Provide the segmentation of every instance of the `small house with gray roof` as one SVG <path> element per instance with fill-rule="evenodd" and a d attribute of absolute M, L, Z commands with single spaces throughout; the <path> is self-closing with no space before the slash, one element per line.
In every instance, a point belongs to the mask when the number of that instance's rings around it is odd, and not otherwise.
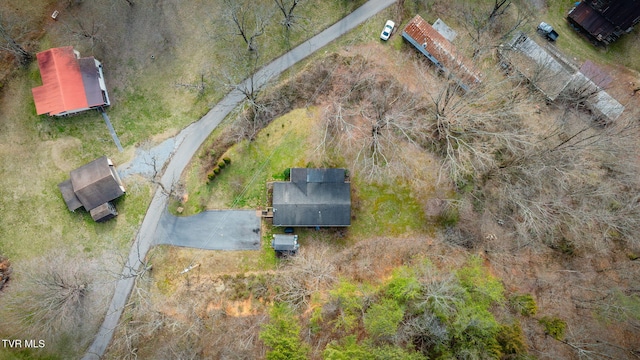
<path fill-rule="evenodd" d="M 294 168 L 290 169 L 290 181 L 273 182 L 273 195 L 272 206 L 274 226 L 291 227 L 341 227 L 350 226 L 351 216 L 351 201 L 350 182 L 346 181 L 346 173 L 344 169 L 325 168 L 327 169 Z"/>

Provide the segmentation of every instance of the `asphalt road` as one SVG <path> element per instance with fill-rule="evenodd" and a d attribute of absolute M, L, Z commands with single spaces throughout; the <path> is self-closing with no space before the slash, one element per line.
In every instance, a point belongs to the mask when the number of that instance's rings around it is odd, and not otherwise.
<path fill-rule="evenodd" d="M 133 288 L 136 275 L 140 269 L 146 255 L 154 242 L 154 236 L 167 206 L 167 196 L 159 188 L 155 193 L 131 249 L 127 262 L 124 267 L 120 279 L 116 281 L 114 294 L 104 319 L 93 342 L 82 359 L 100 359 L 108 346 Z M 284 71 L 389 6 L 395 3 L 395 0 L 370 0 L 350 14 L 327 29 L 278 58 L 257 72 L 253 77 L 254 85 L 261 86 Z M 184 139 L 171 158 L 161 180 L 166 189 L 178 181 L 184 169 L 204 141 L 218 125 L 243 99 L 242 91 L 233 90 L 202 118 L 183 129 L 178 136 Z M 237 87 L 246 88 L 250 84 L 251 79 L 247 79 Z"/>
<path fill-rule="evenodd" d="M 154 245 L 162 244 L 210 250 L 260 250 L 260 219 L 255 210 L 213 210 L 202 212 L 193 216 L 183 217 L 175 216 L 166 211 L 162 215 L 155 237 Z"/>

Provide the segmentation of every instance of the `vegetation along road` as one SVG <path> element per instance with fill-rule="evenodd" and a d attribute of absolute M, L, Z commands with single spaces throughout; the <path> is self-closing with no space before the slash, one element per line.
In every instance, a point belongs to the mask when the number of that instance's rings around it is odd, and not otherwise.
<path fill-rule="evenodd" d="M 116 285 L 115 291 L 104 320 L 94 340 L 83 359 L 98 359 L 103 355 L 113 336 L 114 331 L 126 304 L 137 274 L 144 270 L 143 261 L 153 242 L 155 232 L 164 211 L 167 206 L 168 194 L 162 189 L 170 189 L 179 179 L 185 167 L 203 142 L 216 127 L 244 98 L 241 89 L 251 86 L 258 87 L 263 86 L 269 80 L 355 27 L 374 15 L 393 4 L 395 0 L 371 0 L 335 24 L 272 62 L 239 85 L 198 121 L 185 128 L 178 136 L 185 138 L 170 160 L 160 181 L 161 185 L 155 193 L 132 247 L 126 264 Z"/>

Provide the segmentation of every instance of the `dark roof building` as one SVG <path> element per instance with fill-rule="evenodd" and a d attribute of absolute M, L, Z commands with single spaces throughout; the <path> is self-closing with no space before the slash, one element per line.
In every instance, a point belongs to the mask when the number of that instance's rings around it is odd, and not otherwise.
<path fill-rule="evenodd" d="M 350 183 L 345 181 L 345 169 L 323 169 L 291 168 L 290 182 L 274 182 L 273 187 L 273 224 L 277 226 L 298 227 L 334 227 L 349 226 L 351 218 L 351 204 Z"/>
<path fill-rule="evenodd" d="M 465 90 L 469 90 L 468 85 L 481 82 L 481 75 L 473 66 L 470 62 L 459 53 L 455 46 L 419 15 L 416 15 L 405 27 L 402 34 L 403 38 L 413 45 L 413 46 L 435 64 L 438 69 L 449 73 L 453 72 L 456 76 L 462 79 L 461 85 Z M 443 27 L 440 23 L 438 27 Z"/>
<path fill-rule="evenodd" d="M 103 75 L 101 62 L 92 57 L 80 58 L 79 53 L 70 46 L 50 49 L 36 54 L 43 85 L 32 89 L 37 115 L 47 114 L 51 116 L 64 116 L 95 108 L 106 106 L 110 104 Z"/>
<path fill-rule="evenodd" d="M 605 44 L 608 44 L 618 39 L 620 36 L 633 30 L 633 26 L 640 22 L 640 0 L 584 0 L 569 12 L 567 19 L 572 25 L 582 30 L 595 40 Z"/>
<path fill-rule="evenodd" d="M 95 221 L 103 221 L 116 215 L 115 208 L 109 202 L 121 196 L 125 193 L 125 189 L 113 164 L 106 156 L 102 157 L 74 170 L 70 174 L 70 179 L 58 184 L 64 200 L 69 210 L 74 211 L 81 207 L 90 212 Z M 109 214 L 113 216 L 108 217 Z"/>

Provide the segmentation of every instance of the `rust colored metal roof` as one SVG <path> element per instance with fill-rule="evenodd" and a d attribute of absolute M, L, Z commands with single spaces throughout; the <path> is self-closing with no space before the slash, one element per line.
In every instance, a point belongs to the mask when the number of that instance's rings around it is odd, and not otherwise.
<path fill-rule="evenodd" d="M 589 0 L 585 0 L 573 9 L 567 17 L 590 34 L 599 40 L 606 39 L 611 35 L 618 32 L 623 33 L 635 25 L 640 19 L 640 0 L 601 0 L 597 1 Z"/>
<path fill-rule="evenodd" d="M 413 39 L 447 68 L 452 71 L 461 70 L 464 75 L 474 82 L 480 82 L 480 75 L 466 59 L 457 51 L 456 47 L 436 30 L 425 20 L 420 15 L 416 15 L 405 27 L 404 32 Z"/>
<path fill-rule="evenodd" d="M 37 54 L 37 58 L 43 85 L 32 89 L 36 110 L 38 115 L 44 114 L 55 115 L 69 111 L 88 108 L 94 106 L 100 106 L 104 104 L 98 80 L 98 72 L 96 68 L 95 60 L 91 57 L 78 59 L 71 46 L 54 48 Z"/>

